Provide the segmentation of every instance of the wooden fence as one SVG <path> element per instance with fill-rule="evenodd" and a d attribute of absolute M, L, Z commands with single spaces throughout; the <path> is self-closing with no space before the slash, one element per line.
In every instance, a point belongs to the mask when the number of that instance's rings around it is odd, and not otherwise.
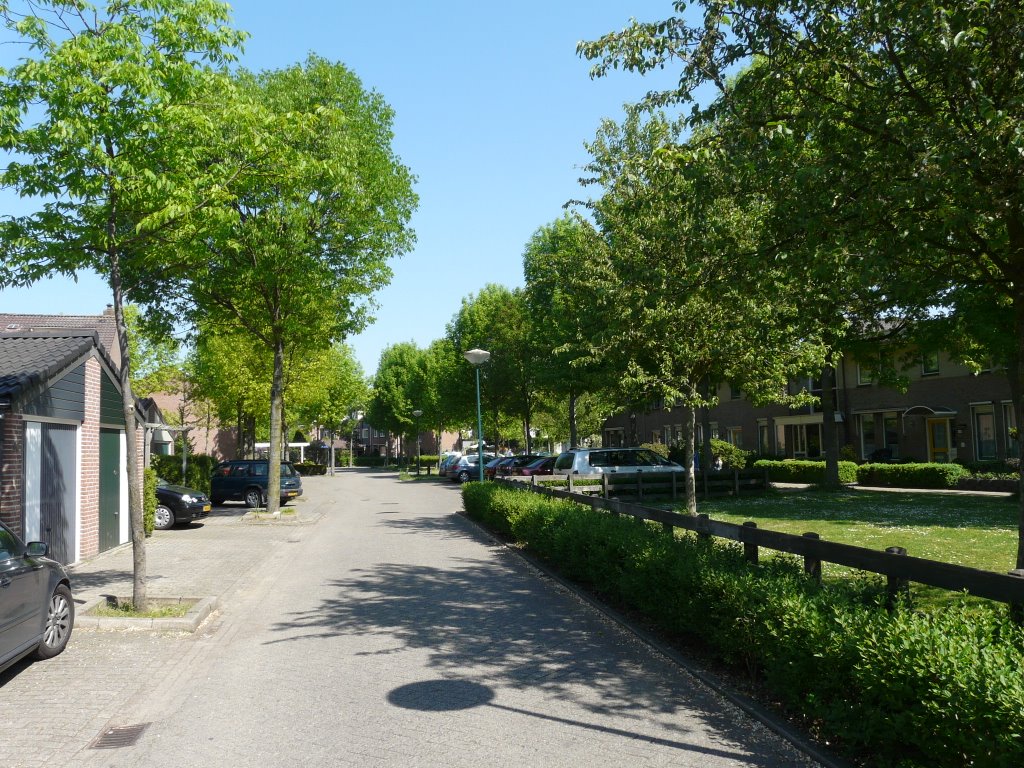
<path fill-rule="evenodd" d="M 615 515 L 627 515 L 639 520 L 649 520 L 659 523 L 670 534 L 675 528 L 693 531 L 700 536 L 714 536 L 742 543 L 747 560 L 758 562 L 760 547 L 803 557 L 805 571 L 820 582 L 822 563 L 826 562 L 887 576 L 890 601 L 911 582 L 947 589 L 1010 604 L 1018 621 L 1024 618 L 1024 568 L 1005 574 L 910 556 L 899 546 L 881 551 L 823 540 L 816 533 L 806 533 L 801 536 L 758 528 L 753 521 L 740 525 L 712 520 L 706 514 L 690 515 L 671 512 L 607 497 L 608 485 L 576 487 L 576 491 L 591 488 L 604 491 L 602 495 L 583 494 L 546 486 L 540 483 L 511 483 L 553 497 L 567 498 L 597 510 L 603 510 Z"/>

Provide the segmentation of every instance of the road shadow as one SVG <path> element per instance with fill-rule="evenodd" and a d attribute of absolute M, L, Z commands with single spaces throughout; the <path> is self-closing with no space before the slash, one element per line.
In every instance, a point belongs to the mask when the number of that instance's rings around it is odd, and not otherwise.
<path fill-rule="evenodd" d="M 429 686 L 392 692 L 392 704 L 409 708 L 476 706 L 490 700 L 489 689 L 541 692 L 544 699 L 568 702 L 579 716 L 558 721 L 683 750 L 730 756 L 745 765 L 772 766 L 787 764 L 778 760 L 778 743 L 724 706 L 716 695 L 589 607 L 575 596 L 543 578 L 507 549 L 489 549 L 478 557 L 446 558 L 442 566 L 385 561 L 325 584 L 328 596 L 312 609 L 292 613 L 271 628 L 278 636 L 267 642 L 289 644 L 333 636 L 362 636 L 374 650 L 362 651 L 366 664 L 382 665 L 406 651 L 425 652 L 428 666 L 441 681 L 462 681 L 450 690 L 455 701 L 430 703 Z M 448 537 L 471 538 L 492 546 L 495 542 L 458 515 L 390 520 L 383 524 L 405 531 Z M 706 736 L 691 726 L 697 721 L 717 734 L 715 750 L 697 746 Z M 614 718 L 614 728 L 607 725 L 605 718 Z M 478 688 L 486 679 L 488 691 Z"/>

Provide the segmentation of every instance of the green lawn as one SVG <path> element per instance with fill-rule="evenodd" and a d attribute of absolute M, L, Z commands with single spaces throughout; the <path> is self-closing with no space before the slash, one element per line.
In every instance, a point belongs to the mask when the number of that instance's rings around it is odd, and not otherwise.
<path fill-rule="evenodd" d="M 811 490 L 796 492 L 774 491 L 766 494 L 706 500 L 698 502 L 698 511 L 718 520 L 740 524 L 746 521 L 755 521 L 759 527 L 798 535 L 808 532 L 818 533 L 823 539 L 880 550 L 893 546 L 905 547 L 909 555 L 1004 573 L 1014 567 L 1016 557 L 1018 502 L 1014 499 L 905 492 L 896 493 L 849 490 L 832 493 Z M 841 575 L 846 569 L 825 564 L 825 576 Z M 940 591 L 927 589 L 930 598 L 937 598 Z"/>

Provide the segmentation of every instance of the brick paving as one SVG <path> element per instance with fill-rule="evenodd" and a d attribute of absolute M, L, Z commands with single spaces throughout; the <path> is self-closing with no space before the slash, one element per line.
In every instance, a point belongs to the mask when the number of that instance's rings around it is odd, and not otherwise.
<path fill-rule="evenodd" d="M 766 768 L 812 764 L 804 756 L 566 590 L 546 579 L 456 513 L 462 504 L 456 488 L 438 483 L 399 483 L 393 474 L 350 472 L 335 478 L 310 478 L 298 507 L 305 525 L 254 525 L 241 522 L 238 512 L 211 517 L 200 527 L 156 533 L 148 549 L 152 596 L 221 595 L 222 608 L 195 635 L 77 630 L 66 653 L 50 662 L 23 664 L 0 675 L 0 765 L 16 768 L 56 765 L 119 767 L 352 765 L 393 766 L 756 766 Z M 130 589 L 131 548 L 122 548 L 75 568 L 76 601 Z M 113 750 L 89 750 L 88 745 L 105 727 L 149 723 L 137 746 Z"/>

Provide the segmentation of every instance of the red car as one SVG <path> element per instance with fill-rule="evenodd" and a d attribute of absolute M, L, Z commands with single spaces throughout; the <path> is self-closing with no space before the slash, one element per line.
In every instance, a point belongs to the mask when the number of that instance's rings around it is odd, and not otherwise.
<path fill-rule="evenodd" d="M 531 462 L 527 464 L 513 468 L 512 475 L 521 476 L 527 477 L 537 475 L 552 475 L 555 461 L 557 457 L 553 456 L 536 458 Z"/>

